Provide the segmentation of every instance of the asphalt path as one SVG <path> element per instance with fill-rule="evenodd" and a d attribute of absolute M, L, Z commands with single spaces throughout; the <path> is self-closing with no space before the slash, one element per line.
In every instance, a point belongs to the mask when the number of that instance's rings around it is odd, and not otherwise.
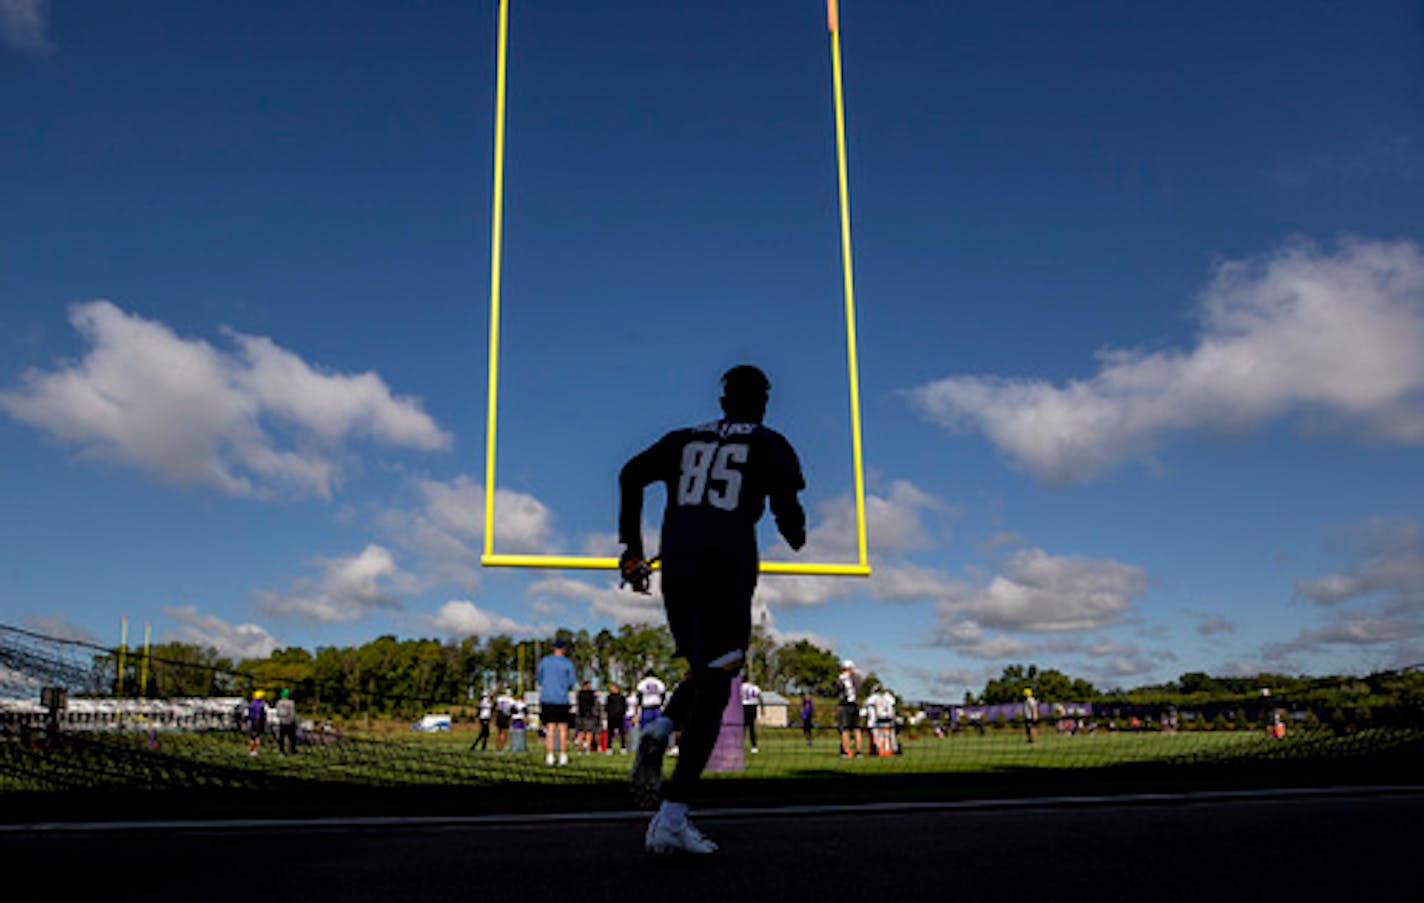
<path fill-rule="evenodd" d="M 656 859 L 642 853 L 643 813 L 464 819 L 393 819 L 10 825 L 0 830 L 0 856 L 11 892 L 34 881 L 33 891 L 13 899 L 99 895 L 108 900 L 299 901 L 521 899 L 722 901 L 891 899 L 1033 901 L 1345 899 L 1359 897 L 1389 874 L 1402 876 L 1418 867 L 1424 828 L 1424 788 L 1339 788 L 1309 791 L 974 802 L 927 806 L 837 807 L 701 812 L 694 821 L 722 847 L 713 858 Z"/>

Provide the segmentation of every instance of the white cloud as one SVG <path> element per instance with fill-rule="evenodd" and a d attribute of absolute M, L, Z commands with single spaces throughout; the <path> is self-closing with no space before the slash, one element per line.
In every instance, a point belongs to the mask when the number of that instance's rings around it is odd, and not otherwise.
<path fill-rule="evenodd" d="M 0 0 L 0 47 L 26 54 L 44 54 L 53 50 L 53 45 L 47 37 L 50 15 L 50 0 Z"/>
<path fill-rule="evenodd" d="M 626 588 L 619 588 L 615 579 L 611 578 L 600 585 L 559 575 L 539 579 L 529 586 L 525 594 L 537 604 L 564 601 L 587 604 L 593 614 L 612 618 L 618 624 L 659 623 L 665 619 L 660 594 L 656 585 L 657 577 L 651 594 L 640 594 Z"/>
<path fill-rule="evenodd" d="M 900 669 L 909 679 L 918 683 L 926 699 L 944 702 L 960 702 L 966 691 L 977 693 L 983 689 L 988 680 L 997 676 L 990 668 L 967 669 L 935 669 L 914 665 L 903 665 Z"/>
<path fill-rule="evenodd" d="M 451 441 L 421 409 L 419 401 L 409 396 L 395 396 L 376 373 L 342 374 L 318 371 L 293 353 L 274 344 L 270 339 L 245 335 L 230 329 L 222 330 L 238 348 L 230 371 L 238 388 L 257 400 L 264 415 L 272 415 L 296 424 L 328 443 L 335 443 L 354 435 L 365 435 L 389 445 L 432 451 L 448 448 Z"/>
<path fill-rule="evenodd" d="M 419 580 L 399 568 L 391 551 L 372 543 L 356 555 L 335 558 L 315 557 L 309 563 L 321 572 L 317 577 L 297 578 L 287 592 L 258 591 L 254 596 L 257 609 L 274 616 L 289 617 L 324 623 L 360 621 L 378 609 L 399 609 L 404 598 L 419 589 Z"/>
<path fill-rule="evenodd" d="M 979 429 L 1017 464 L 1047 484 L 1089 479 L 1127 460 L 1148 460 L 1167 435 L 1190 431 L 1238 431 L 1291 415 L 1308 415 L 1391 442 L 1424 443 L 1424 254 L 1416 243 L 1349 240 L 1331 255 L 1300 240 L 1263 259 L 1222 263 L 1201 299 L 1201 327 L 1194 347 L 1186 351 L 1109 350 L 1099 353 L 1097 374 L 1059 387 L 1039 379 L 954 375 L 911 391 L 912 402 L 931 420 L 952 430 Z"/>
<path fill-rule="evenodd" d="M 871 587 L 875 598 L 885 601 L 919 601 L 943 598 L 956 592 L 960 584 L 939 570 L 909 563 L 897 562 L 888 564 L 877 564 L 871 578 Z"/>
<path fill-rule="evenodd" d="M 171 484 L 206 486 L 237 496 L 314 495 L 328 499 L 342 477 L 340 442 L 365 437 L 389 445 L 428 451 L 448 448 L 451 440 L 411 397 L 395 397 L 374 373 L 351 375 L 321 372 L 267 340 L 225 330 L 236 350 L 222 351 L 201 340 L 180 337 L 162 323 L 122 311 L 111 302 L 100 300 L 72 306 L 69 319 L 90 346 L 83 357 L 47 371 L 32 368 L 23 374 L 20 388 L 0 392 L 0 409 L 78 448 L 81 457 L 116 462 L 139 469 Z"/>
<path fill-rule="evenodd" d="M 1034 650 L 1033 645 L 1024 640 L 1011 636 L 987 634 L 978 622 L 968 619 L 942 619 L 935 637 L 938 644 L 950 647 L 960 654 L 975 658 L 991 660 L 1025 656 Z"/>
<path fill-rule="evenodd" d="M 1146 591 L 1149 577 L 1139 568 L 1107 559 L 1050 555 L 1038 548 L 1018 550 L 1006 561 L 1003 572 L 982 586 L 953 582 L 938 602 L 937 611 L 943 625 L 969 619 L 986 626 L 1032 632 L 1088 631 L 1121 622 L 1132 610 L 1132 599 Z"/>
<path fill-rule="evenodd" d="M 452 636 L 475 636 L 488 637 L 493 635 L 530 636 L 550 633 L 553 629 L 547 626 L 521 624 L 510 618 L 480 609 L 473 602 L 462 600 L 453 600 L 443 604 L 429 621 L 435 629 Z"/>
<path fill-rule="evenodd" d="M 1424 631 L 1424 541 L 1414 520 L 1401 517 L 1373 517 L 1340 530 L 1341 543 L 1354 560 L 1345 570 L 1297 582 L 1296 592 L 1320 606 L 1338 609 L 1323 626 L 1303 628 L 1294 640 L 1266 645 L 1263 654 L 1272 662 L 1301 653 L 1319 653 L 1333 648 L 1392 647 L 1395 659 L 1410 655 Z M 1362 603 L 1373 611 L 1340 608 L 1351 603 Z"/>
<path fill-rule="evenodd" d="M 1233 633 L 1235 629 L 1235 624 L 1227 618 L 1219 614 L 1199 613 L 1193 613 L 1198 621 L 1196 629 L 1197 633 L 1203 636 L 1212 636 L 1225 633 Z"/>
<path fill-rule="evenodd" d="M 1295 640 L 1285 643 L 1267 645 L 1263 652 L 1267 660 L 1276 660 L 1299 653 L 1321 652 L 1328 647 L 1350 647 L 1373 646 L 1409 640 L 1424 635 L 1424 623 L 1413 617 L 1382 617 L 1360 612 L 1338 612 L 1331 621 L 1322 627 L 1303 629 Z"/>
<path fill-rule="evenodd" d="M 904 553 L 934 546 L 925 522 L 926 515 L 946 511 L 949 507 L 908 481 L 896 480 L 882 493 L 867 493 L 865 503 L 868 550 L 873 565 L 869 585 L 873 592 L 888 600 L 908 599 L 916 589 L 923 589 L 933 573 L 898 560 Z M 769 551 L 766 559 L 846 563 L 859 560 L 857 521 L 853 497 L 846 495 L 832 499 L 819 507 L 817 520 L 810 529 L 805 547 L 794 555 L 782 542 Z M 796 575 L 763 575 L 758 585 L 757 599 L 768 606 L 782 608 L 815 606 L 851 595 L 866 584 L 860 579 Z"/>
<path fill-rule="evenodd" d="M 1413 521 L 1401 518 L 1373 518 L 1350 531 L 1357 561 L 1345 571 L 1297 582 L 1297 591 L 1318 604 L 1331 606 L 1347 601 L 1377 595 L 1383 596 L 1385 612 L 1394 614 L 1424 609 L 1424 539 Z"/>
<path fill-rule="evenodd" d="M 450 583 L 468 592 L 474 592 L 481 587 L 480 555 L 483 547 L 485 504 L 485 488 L 464 474 L 449 481 L 416 480 L 415 487 L 422 501 L 419 511 L 388 510 L 377 518 L 384 532 L 394 544 L 424 560 L 437 580 Z M 500 488 L 495 494 L 495 534 L 498 550 L 502 552 L 531 553 L 548 552 L 556 540 L 553 529 L 553 515 L 549 508 L 534 496 Z"/>
<path fill-rule="evenodd" d="M 76 625 L 63 616 L 27 616 L 22 619 L 26 629 L 50 638 L 95 644 L 100 641 L 86 628 Z"/>
<path fill-rule="evenodd" d="M 250 658 L 265 658 L 282 645 L 266 629 L 254 623 L 232 624 L 215 616 L 202 614 L 193 606 L 165 606 L 161 610 L 164 615 L 178 622 L 181 626 L 165 634 L 165 641 L 187 643 L 206 648 L 214 648 L 219 654 L 237 661 Z"/>

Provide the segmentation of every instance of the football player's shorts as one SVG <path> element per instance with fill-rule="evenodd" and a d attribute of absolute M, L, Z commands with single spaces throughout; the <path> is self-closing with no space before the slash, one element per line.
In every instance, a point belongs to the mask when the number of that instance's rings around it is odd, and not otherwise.
<path fill-rule="evenodd" d="M 686 658 L 693 667 L 707 667 L 715 660 L 730 653 L 748 649 L 751 631 L 751 601 L 756 581 L 730 579 L 718 581 L 683 579 L 665 569 L 662 581 L 662 589 L 669 626 L 679 654 Z"/>
<path fill-rule="evenodd" d="M 837 728 L 841 730 L 854 730 L 860 726 L 858 707 L 853 703 L 842 702 L 838 705 L 836 718 Z"/>

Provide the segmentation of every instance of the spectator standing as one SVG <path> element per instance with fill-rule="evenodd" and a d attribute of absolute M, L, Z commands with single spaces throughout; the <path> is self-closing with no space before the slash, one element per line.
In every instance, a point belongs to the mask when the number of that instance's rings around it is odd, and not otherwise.
<path fill-rule="evenodd" d="M 496 751 L 503 751 L 509 740 L 515 701 L 508 687 L 504 687 L 500 691 L 494 706 L 494 714 L 496 730 Z"/>
<path fill-rule="evenodd" d="M 1036 743 L 1036 724 L 1038 717 L 1038 703 L 1034 697 L 1031 689 L 1024 689 L 1025 700 L 1023 706 L 1023 713 L 1027 739 L 1028 743 L 1032 744 Z"/>
<path fill-rule="evenodd" d="M 759 753 L 756 729 L 756 725 L 761 706 L 761 690 L 750 678 L 748 673 L 741 688 L 741 698 L 743 714 L 744 730 L 749 735 L 750 743 L 750 752 L 754 754 Z"/>
<path fill-rule="evenodd" d="M 638 710 L 638 726 L 640 730 L 660 716 L 666 693 L 666 685 L 650 667 L 635 688 Z"/>
<path fill-rule="evenodd" d="M 282 688 L 280 698 L 276 704 L 274 713 L 277 725 L 279 753 L 283 755 L 290 753 L 295 754 L 297 750 L 297 717 L 295 705 L 289 688 Z"/>
<path fill-rule="evenodd" d="M 861 717 L 868 737 L 868 752 L 872 757 L 880 754 L 879 735 L 879 727 L 877 717 L 877 707 L 880 695 L 878 691 L 874 691 L 866 697 L 860 710 Z"/>
<path fill-rule="evenodd" d="M 576 677 L 572 663 L 567 657 L 567 641 L 559 637 L 555 642 L 553 652 L 543 657 L 538 668 L 539 697 L 541 722 L 545 728 L 546 764 L 552 767 L 555 763 L 555 750 L 558 749 L 558 765 L 568 765 L 568 730 L 571 712 L 569 695 L 576 684 Z"/>
<path fill-rule="evenodd" d="M 855 675 L 853 661 L 847 659 L 842 662 L 842 670 L 837 680 L 838 705 L 837 710 L 837 728 L 840 734 L 841 742 L 840 756 L 849 758 L 862 751 L 863 741 L 859 717 L 859 681 Z"/>
<path fill-rule="evenodd" d="M 479 733 L 469 749 L 473 750 L 477 749 L 486 750 L 490 734 L 490 723 L 493 705 L 489 691 L 483 691 L 478 704 L 478 713 Z"/>
<path fill-rule="evenodd" d="M 618 754 L 627 754 L 627 727 L 628 701 L 616 683 L 610 683 L 604 701 L 604 710 L 607 727 L 607 754 L 613 753 L 615 735 L 619 742 Z"/>
<path fill-rule="evenodd" d="M 576 734 L 575 747 L 585 754 L 593 752 L 597 744 L 597 735 L 599 727 L 599 715 L 597 694 L 592 688 L 591 681 L 585 680 L 577 694 Z"/>
<path fill-rule="evenodd" d="M 802 695 L 800 716 L 805 743 L 809 748 L 812 744 L 814 713 L 814 705 L 812 696 L 808 691 Z"/>
<path fill-rule="evenodd" d="M 259 754 L 262 736 L 265 732 L 268 714 L 265 699 L 265 692 L 259 689 L 254 692 L 247 710 L 248 747 L 250 756 L 255 757 Z"/>
<path fill-rule="evenodd" d="M 876 742 L 878 755 L 892 755 L 899 754 L 900 750 L 896 733 L 896 718 L 895 711 L 896 699 L 888 688 L 882 688 L 874 697 L 871 705 L 877 737 Z"/>

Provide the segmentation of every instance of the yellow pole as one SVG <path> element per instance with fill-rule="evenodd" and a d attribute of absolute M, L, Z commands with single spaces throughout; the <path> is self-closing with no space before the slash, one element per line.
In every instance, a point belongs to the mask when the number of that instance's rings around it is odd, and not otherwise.
<path fill-rule="evenodd" d="M 144 645 L 144 656 L 141 662 L 140 683 L 140 687 L 139 698 L 146 698 L 146 685 L 151 657 L 150 645 L 151 625 L 148 623 L 145 624 Z"/>
<path fill-rule="evenodd" d="M 124 615 L 121 622 L 121 642 L 118 660 L 118 670 L 116 684 L 116 721 L 121 721 L 122 699 L 127 636 L 128 618 Z"/>
<path fill-rule="evenodd" d="M 481 563 L 485 566 L 528 567 L 617 570 L 619 561 L 614 558 L 553 555 L 511 555 L 494 553 L 494 539 L 501 270 L 502 264 L 502 216 L 504 188 L 509 0 L 500 0 L 498 32 L 494 175 L 492 198 L 491 260 L 484 547 Z M 864 474 L 850 228 L 849 198 L 844 127 L 844 108 L 837 0 L 827 0 L 827 17 L 832 45 L 844 290 L 847 331 L 847 352 L 858 537 L 858 559 L 856 564 L 827 564 L 776 562 L 761 562 L 762 573 L 850 576 L 869 576 L 864 489 Z"/>
<path fill-rule="evenodd" d="M 488 390 L 487 413 L 487 458 L 486 462 L 484 548 L 485 555 L 493 554 L 498 367 L 500 312 L 500 291 L 502 244 L 502 216 L 503 198 L 508 18 L 508 0 L 500 0 L 497 72 L 494 173 L 492 207 Z"/>
<path fill-rule="evenodd" d="M 839 34 L 838 0 L 827 0 L 827 19 L 832 51 L 841 232 L 849 388 L 850 392 L 859 563 L 862 568 L 868 568 L 867 531 L 865 515 L 864 486 L 856 331 L 846 145 L 845 138 L 841 52 Z"/>

